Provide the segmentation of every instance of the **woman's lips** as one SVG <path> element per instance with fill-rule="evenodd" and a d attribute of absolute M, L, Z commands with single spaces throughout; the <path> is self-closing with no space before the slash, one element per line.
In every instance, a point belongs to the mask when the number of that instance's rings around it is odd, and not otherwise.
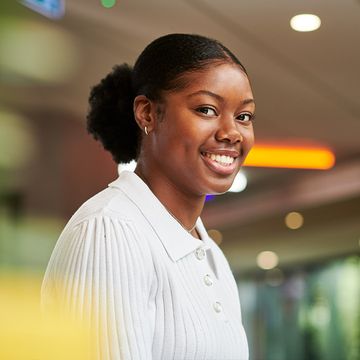
<path fill-rule="evenodd" d="M 201 156 L 206 165 L 213 171 L 219 174 L 224 175 L 229 175 L 233 173 L 235 173 L 234 172 L 238 166 L 238 158 L 235 158 L 232 164 L 227 165 L 223 165 L 215 160 L 213 160 L 205 155 L 204 153 L 201 153 Z"/>

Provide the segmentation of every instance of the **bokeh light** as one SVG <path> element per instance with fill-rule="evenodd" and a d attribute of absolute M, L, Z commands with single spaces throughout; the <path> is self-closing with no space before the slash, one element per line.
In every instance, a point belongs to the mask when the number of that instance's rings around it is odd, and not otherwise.
<path fill-rule="evenodd" d="M 247 184 L 247 179 L 244 173 L 242 172 L 238 172 L 231 187 L 228 191 L 229 192 L 240 192 L 242 191 L 246 188 Z"/>
<path fill-rule="evenodd" d="M 291 212 L 287 214 L 285 218 L 285 223 L 287 227 L 293 230 L 299 229 L 299 228 L 303 226 L 304 220 L 303 216 L 300 213 L 296 212 Z"/>
<path fill-rule="evenodd" d="M 223 237 L 222 233 L 218 230 L 214 229 L 210 229 L 208 232 L 208 234 L 218 245 L 222 243 Z"/>
<path fill-rule="evenodd" d="M 317 300 L 315 304 L 310 308 L 309 313 L 309 320 L 310 322 L 313 326 L 315 328 L 328 326 L 330 322 L 331 318 L 331 315 L 328 303 L 326 299 L 322 299 L 322 302 L 321 300 Z"/>
<path fill-rule="evenodd" d="M 34 155 L 36 146 L 32 131 L 25 118 L 19 114 L 0 108 L 0 169 L 17 169 L 27 164 Z"/>
<path fill-rule="evenodd" d="M 8 18 L 1 20 L 0 27 L 0 66 L 5 73 L 11 75 L 15 75 L 29 80 L 41 82 L 60 83 L 65 82 L 74 74 L 78 64 L 78 53 L 70 35 L 62 29 L 51 23 L 48 24 L 26 20 Z"/>
<path fill-rule="evenodd" d="M 281 144 L 271 143 L 265 144 L 257 143 L 247 157 L 244 163 L 244 166 L 264 167 L 281 168 L 315 169 L 322 170 L 327 170 L 332 168 L 335 163 L 335 154 L 330 148 L 321 145 L 313 146 L 303 146 L 287 144 Z"/>
<path fill-rule="evenodd" d="M 279 261 L 278 257 L 276 253 L 272 251 L 261 251 L 257 256 L 257 265 L 261 268 L 267 270 L 275 268 L 278 265 Z"/>
<path fill-rule="evenodd" d="M 101 3 L 103 7 L 108 8 L 112 8 L 114 5 L 115 7 L 116 1 L 117 0 L 101 0 Z"/>

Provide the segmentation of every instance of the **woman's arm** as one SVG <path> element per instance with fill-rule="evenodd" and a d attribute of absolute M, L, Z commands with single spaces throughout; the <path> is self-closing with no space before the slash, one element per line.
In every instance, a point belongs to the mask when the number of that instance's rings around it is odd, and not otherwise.
<path fill-rule="evenodd" d="M 150 260 L 145 252 L 146 246 L 141 243 L 131 223 L 100 214 L 84 221 L 72 228 L 67 229 L 61 236 L 51 258 L 46 272 L 42 289 L 42 301 L 44 306 L 52 299 L 56 299 L 71 313 L 90 323 L 95 331 L 97 342 L 97 358 L 102 360 L 109 359 L 114 360 L 147 359 L 151 360 L 152 332 L 151 316 L 147 307 L 151 282 L 149 270 L 146 265 Z"/>

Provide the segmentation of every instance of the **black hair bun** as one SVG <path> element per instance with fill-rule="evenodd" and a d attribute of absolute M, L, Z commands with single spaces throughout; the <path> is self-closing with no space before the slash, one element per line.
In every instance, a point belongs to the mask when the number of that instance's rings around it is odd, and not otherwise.
<path fill-rule="evenodd" d="M 90 90 L 89 102 L 90 106 L 87 117 L 87 131 L 92 134 L 95 139 L 100 141 L 105 149 L 111 153 L 114 160 L 118 163 L 127 163 L 137 158 L 138 148 L 139 144 L 140 130 L 135 120 L 133 112 L 133 103 L 135 95 L 133 90 L 132 77 L 132 68 L 127 64 L 123 64 L 114 66 L 111 72 Z"/>

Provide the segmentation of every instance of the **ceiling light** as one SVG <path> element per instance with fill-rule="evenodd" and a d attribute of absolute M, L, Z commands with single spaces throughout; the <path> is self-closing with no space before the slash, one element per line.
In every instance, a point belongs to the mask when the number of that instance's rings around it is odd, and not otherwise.
<path fill-rule="evenodd" d="M 316 30 L 320 27 L 321 23 L 321 21 L 319 17 L 315 15 L 311 14 L 300 14 L 295 16 L 290 20 L 290 24 L 292 28 L 296 31 L 303 32 L 308 32 Z"/>
<path fill-rule="evenodd" d="M 299 228 L 302 227 L 304 221 L 303 217 L 300 213 L 296 212 L 291 212 L 287 214 L 285 218 L 285 223 L 287 227 L 294 230 Z"/>
<path fill-rule="evenodd" d="M 276 253 L 271 251 L 263 251 L 259 253 L 257 257 L 257 265 L 261 268 L 267 270 L 275 268 L 278 264 L 279 261 Z"/>
<path fill-rule="evenodd" d="M 335 156 L 331 150 L 322 146 L 284 146 L 273 144 L 258 144 L 251 150 L 245 161 L 244 166 L 264 167 L 285 168 L 315 169 L 324 170 L 332 168 L 335 163 Z"/>

